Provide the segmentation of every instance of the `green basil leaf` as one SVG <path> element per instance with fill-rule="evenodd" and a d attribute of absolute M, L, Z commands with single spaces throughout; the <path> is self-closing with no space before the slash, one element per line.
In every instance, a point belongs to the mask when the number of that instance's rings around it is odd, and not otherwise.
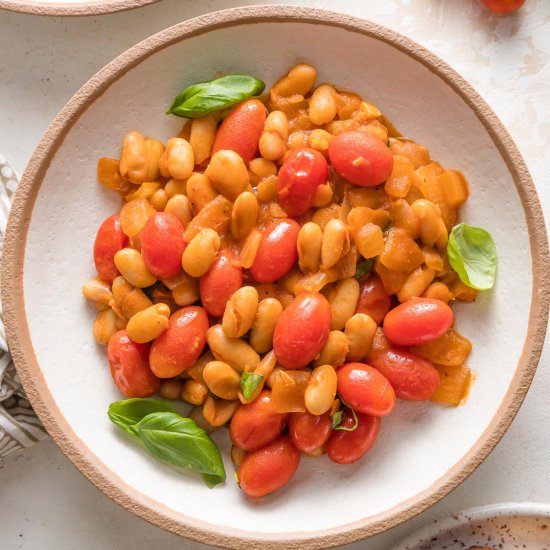
<path fill-rule="evenodd" d="M 213 486 L 224 481 L 227 478 L 219 449 L 206 432 L 198 427 L 192 419 L 186 418 L 172 412 L 158 412 L 147 415 L 134 427 L 141 440 L 151 453 L 165 462 L 173 466 L 192 469 L 206 475 L 205 480 L 209 486 Z"/>
<path fill-rule="evenodd" d="M 484 229 L 461 223 L 452 228 L 447 245 L 447 252 L 450 264 L 465 285 L 478 290 L 487 290 L 494 286 L 497 264 L 496 246 L 490 234 Z"/>
<path fill-rule="evenodd" d="M 262 93 L 265 88 L 265 83 L 257 78 L 247 75 L 228 75 L 208 82 L 198 83 L 185 88 L 174 100 L 167 113 L 186 118 L 198 118 L 215 111 L 229 107 L 244 100 Z"/>
<path fill-rule="evenodd" d="M 241 385 L 241 390 L 245 399 L 249 400 L 257 389 L 263 378 L 263 375 L 253 373 L 249 372 L 243 372 L 241 378 L 240 387 Z"/>
<path fill-rule="evenodd" d="M 152 413 L 159 412 L 175 412 L 174 407 L 166 401 L 137 398 L 130 398 L 132 399 L 123 400 L 111 403 L 109 407 L 108 414 L 109 419 L 133 437 L 138 437 L 134 425 L 141 421 L 144 417 Z"/>
<path fill-rule="evenodd" d="M 361 262 L 356 266 L 356 271 L 354 277 L 358 279 L 371 272 L 374 266 L 375 262 L 374 258 L 368 259 Z"/>
<path fill-rule="evenodd" d="M 332 418 L 332 426 L 333 430 L 347 431 L 351 432 L 356 430 L 359 424 L 357 415 L 353 408 L 349 405 L 340 397 L 339 398 L 343 406 L 350 410 L 353 416 L 354 420 L 354 425 L 348 428 L 342 425 L 343 409 L 334 414 Z"/>
<path fill-rule="evenodd" d="M 341 409 L 340 411 L 336 412 L 332 417 L 332 429 L 337 429 L 341 424 L 343 412 Z"/>

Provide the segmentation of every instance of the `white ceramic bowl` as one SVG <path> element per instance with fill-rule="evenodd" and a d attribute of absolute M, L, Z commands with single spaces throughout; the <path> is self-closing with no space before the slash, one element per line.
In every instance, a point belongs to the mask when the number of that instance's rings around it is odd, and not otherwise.
<path fill-rule="evenodd" d="M 159 1 L 160 0 L 0 0 L 0 9 L 28 13 L 36 15 L 57 16 L 79 16 L 96 15 L 121 11 L 139 7 Z"/>
<path fill-rule="evenodd" d="M 345 543 L 383 531 L 421 512 L 455 487 L 487 456 L 509 426 L 530 384 L 542 346 L 548 313 L 548 247 L 540 206 L 525 164 L 499 120 L 465 81 L 439 59 L 407 39 L 369 22 L 323 11 L 273 6 L 245 8 L 219 12 L 176 25 L 133 47 L 98 73 L 72 98 L 47 131 L 24 174 L 12 210 L 5 246 L 2 295 L 9 338 L 21 379 L 38 414 L 61 449 L 89 479 L 114 500 L 153 523 L 185 536 L 226 547 L 308 548 Z M 357 91 L 380 108 L 407 135 L 430 147 L 433 156 L 447 166 L 461 168 L 471 183 L 471 197 L 461 217 L 492 232 L 499 252 L 498 280 L 494 291 L 482 293 L 475 304 L 455 306 L 459 329 L 472 340 L 475 348 L 468 362 L 477 377 L 466 407 L 446 408 L 429 403 L 399 403 L 396 413 L 384 420 L 380 439 L 367 458 L 352 466 L 339 466 L 325 459 L 304 459 L 293 481 L 287 487 L 256 505 L 247 501 L 231 479 L 223 486 L 210 491 L 200 481 L 177 474 L 142 452 L 113 428 L 105 417 L 109 403 L 120 398 L 108 372 L 105 350 L 94 343 L 91 332 L 93 309 L 81 298 L 81 284 L 94 273 L 91 249 L 98 224 L 120 206 L 117 198 L 96 183 L 97 157 L 117 155 L 123 135 L 132 128 L 163 140 L 178 133 L 182 121 L 163 114 L 174 95 L 187 84 L 212 78 L 218 71 L 249 73 L 263 78 L 269 85 L 297 61 L 311 62 L 319 69 L 319 81 L 328 80 Z M 215 435 L 224 450 L 227 470 L 231 472 L 227 432 Z"/>

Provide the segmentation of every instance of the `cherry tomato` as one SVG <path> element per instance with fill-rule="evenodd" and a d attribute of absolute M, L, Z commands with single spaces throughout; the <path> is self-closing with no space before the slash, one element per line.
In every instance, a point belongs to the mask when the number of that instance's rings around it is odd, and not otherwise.
<path fill-rule="evenodd" d="M 372 317 L 377 324 L 381 324 L 385 316 L 391 307 L 391 296 L 386 293 L 382 282 L 378 276 L 374 275 L 362 276 L 359 281 L 360 285 L 360 296 L 357 304 L 355 313 L 363 313 Z"/>
<path fill-rule="evenodd" d="M 380 418 L 376 416 L 369 416 L 356 411 L 358 422 L 358 426 L 354 431 L 334 430 L 331 435 L 325 446 L 328 457 L 333 461 L 340 464 L 349 464 L 357 461 L 365 455 L 373 446 L 380 430 L 381 422 Z M 354 419 L 351 411 L 345 411 L 343 415 L 342 425 L 351 429 L 354 424 Z"/>
<path fill-rule="evenodd" d="M 149 359 L 151 369 L 155 375 L 161 378 L 171 378 L 177 376 L 194 364 L 202 352 L 206 342 L 206 333 L 209 327 L 207 312 L 201 307 L 195 306 L 188 306 L 180 309 L 170 316 L 168 328 L 152 342 Z"/>
<path fill-rule="evenodd" d="M 243 282 L 243 274 L 242 269 L 235 259 L 231 252 L 225 251 L 219 254 L 216 260 L 207 273 L 201 277 L 199 282 L 201 302 L 203 306 L 212 316 L 217 317 L 222 316 L 225 310 L 226 305 L 232 294 L 242 286 Z"/>
<path fill-rule="evenodd" d="M 308 412 L 295 412 L 290 414 L 289 423 L 289 435 L 294 445 L 301 451 L 307 453 L 311 453 L 322 447 L 328 439 L 332 430 L 332 422 L 329 411 L 321 415 L 314 415 Z"/>
<path fill-rule="evenodd" d="M 304 293 L 296 297 L 283 312 L 276 323 L 273 340 L 273 348 L 280 364 L 288 369 L 297 369 L 305 366 L 317 356 L 326 342 L 330 331 L 331 317 L 331 311 L 330 304 L 321 293 Z"/>
<path fill-rule="evenodd" d="M 296 217 L 305 213 L 312 205 L 317 187 L 325 183 L 328 177 L 328 165 L 322 153 L 310 148 L 299 148 L 289 153 L 279 171 L 277 185 L 278 202 L 290 217 Z"/>
<path fill-rule="evenodd" d="M 369 355 L 369 363 L 387 378 L 399 399 L 413 401 L 428 400 L 440 385 L 440 377 L 438 372 L 429 361 L 406 350 L 390 346 L 387 350 Z"/>
<path fill-rule="evenodd" d="M 120 218 L 118 214 L 114 214 L 104 221 L 98 230 L 94 244 L 94 260 L 96 269 L 98 274 L 101 279 L 107 282 L 111 282 L 120 274 L 114 262 L 114 255 L 121 249 L 127 246 L 129 239 L 122 231 L 120 223 Z"/>
<path fill-rule="evenodd" d="M 230 427 L 230 436 L 234 445 L 247 451 L 253 451 L 267 444 L 276 438 L 281 434 L 288 419 L 288 414 L 279 413 L 273 412 L 271 401 L 271 391 L 267 390 L 263 390 L 259 396 L 250 404 L 243 405 L 236 411 L 231 420 Z"/>
<path fill-rule="evenodd" d="M 382 140 L 372 134 L 360 131 L 347 131 L 339 134 L 331 138 L 328 149 L 329 157 L 336 171 L 347 180 L 356 185 L 369 187 L 378 185 L 386 181 L 393 167 L 393 157 L 391 151 Z"/>
<path fill-rule="evenodd" d="M 337 370 L 338 382 L 338 392 L 343 400 L 356 411 L 375 416 L 385 416 L 393 410 L 396 400 L 396 395 L 387 378 L 376 369 L 369 365 L 362 363 L 347 363 Z"/>
<path fill-rule="evenodd" d="M 142 398 L 151 396 L 159 390 L 160 381 L 152 372 L 149 366 L 149 344 L 140 344 L 133 341 L 129 338 L 125 330 L 120 330 L 112 335 L 108 342 L 107 355 L 113 380 L 115 384 L 122 394 L 129 398 L 138 397 Z"/>
<path fill-rule="evenodd" d="M 220 150 L 232 150 L 239 154 L 246 163 L 252 159 L 257 156 L 259 149 L 259 140 L 263 130 L 266 117 L 266 108 L 258 99 L 250 99 L 238 105 L 223 122 L 217 132 L 212 151 L 212 154 Z"/>
<path fill-rule="evenodd" d="M 427 298 L 414 298 L 401 304 L 388 312 L 384 320 L 383 328 L 384 334 L 389 341 L 400 346 L 413 346 L 432 342 L 442 336 L 450 327 L 453 321 L 453 313 L 450 307 L 444 302 L 440 300 Z"/>
<path fill-rule="evenodd" d="M 150 272 L 158 278 L 167 278 L 176 275 L 182 268 L 182 256 L 187 244 L 183 239 L 184 228 L 178 218 L 173 213 L 159 212 L 148 219 L 141 232 L 141 252 L 146 265 Z"/>
<path fill-rule="evenodd" d="M 301 453 L 292 443 L 288 435 L 284 435 L 265 446 L 247 455 L 244 460 L 238 473 L 240 486 L 244 493 L 251 497 L 261 497 L 269 494 L 283 487 L 293 476 L 299 464 Z"/>
<path fill-rule="evenodd" d="M 520 8 L 525 2 L 525 0 L 481 0 L 485 5 L 494 12 L 499 13 L 509 13 L 514 11 Z"/>
<path fill-rule="evenodd" d="M 287 218 L 283 218 L 274 221 L 263 230 L 261 240 L 253 264 L 249 270 L 255 280 L 260 283 L 269 283 L 277 281 L 289 272 L 296 262 L 298 257 L 297 246 L 297 239 L 300 229 L 300 225 L 294 220 Z"/>

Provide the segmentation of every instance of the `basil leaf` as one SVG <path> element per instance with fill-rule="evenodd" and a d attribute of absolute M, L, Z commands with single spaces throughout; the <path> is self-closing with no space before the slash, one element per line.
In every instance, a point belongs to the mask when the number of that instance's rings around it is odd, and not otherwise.
<path fill-rule="evenodd" d="M 176 412 L 171 404 L 166 401 L 137 398 L 130 398 L 132 399 L 123 400 L 111 403 L 109 407 L 108 414 L 109 419 L 133 437 L 138 437 L 137 433 L 134 428 L 134 425 L 141 421 L 146 416 L 155 412 Z"/>
<path fill-rule="evenodd" d="M 365 260 L 356 265 L 356 271 L 354 275 L 355 278 L 359 279 L 370 272 L 373 268 L 376 260 L 372 259 Z"/>
<path fill-rule="evenodd" d="M 447 245 L 447 252 L 450 264 L 465 285 L 478 290 L 486 290 L 494 287 L 497 263 L 496 246 L 491 236 L 486 230 L 461 223 L 452 228 Z"/>
<path fill-rule="evenodd" d="M 228 75 L 208 82 L 198 83 L 185 88 L 174 100 L 167 113 L 182 117 L 197 118 L 212 112 L 229 107 L 244 100 L 262 93 L 265 87 L 265 83 L 257 78 L 247 75 Z"/>
<path fill-rule="evenodd" d="M 338 426 L 340 426 L 342 419 L 343 411 L 341 410 L 337 412 L 332 416 L 332 429 L 337 429 Z"/>
<path fill-rule="evenodd" d="M 205 475 L 205 481 L 211 487 L 226 480 L 226 474 L 219 449 L 206 432 L 197 426 L 193 419 L 185 418 L 173 412 L 157 412 L 148 415 L 135 425 L 135 429 L 141 440 L 152 454 L 169 464 L 177 467 L 193 469 Z"/>
<path fill-rule="evenodd" d="M 350 410 L 353 416 L 354 420 L 354 425 L 348 428 L 342 425 L 343 409 L 335 413 L 332 418 L 332 430 L 338 430 L 347 431 L 351 432 L 356 430 L 359 424 L 357 415 L 352 407 L 350 407 L 340 396 L 340 400 L 343 406 Z"/>
<path fill-rule="evenodd" d="M 241 385 L 241 390 L 245 399 L 249 400 L 257 389 L 263 378 L 263 375 L 253 373 L 249 372 L 243 372 L 241 378 L 240 387 Z"/>

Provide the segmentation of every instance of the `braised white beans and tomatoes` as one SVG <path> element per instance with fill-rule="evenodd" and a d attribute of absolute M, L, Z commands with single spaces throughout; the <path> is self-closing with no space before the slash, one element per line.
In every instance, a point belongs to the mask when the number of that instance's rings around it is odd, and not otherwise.
<path fill-rule="evenodd" d="M 361 459 L 375 446 L 384 416 L 391 414 L 399 400 L 435 402 L 455 406 L 465 401 L 473 376 L 465 364 L 472 343 L 454 327 L 453 302 L 472 302 L 479 291 L 493 287 L 496 268 L 495 245 L 486 230 L 458 222 L 460 207 L 468 200 L 469 186 L 462 173 L 433 161 L 427 148 L 399 134 L 376 107 L 353 92 L 317 80 L 316 68 L 300 63 L 264 93 L 264 82 L 248 75 L 232 75 L 186 87 L 167 112 L 185 118 L 181 132 L 165 143 L 132 129 L 124 138 L 119 159 L 101 158 L 98 164 L 98 182 L 122 195 L 122 208 L 100 224 L 93 248 L 97 275 L 83 286 L 84 295 L 98 308 L 92 333 L 99 344 L 105 345 L 113 381 L 125 399 L 111 404 L 108 418 L 165 462 L 199 472 L 210 487 L 226 480 L 226 474 L 219 450 L 209 434 L 226 426 L 233 445 L 231 455 L 240 488 L 250 497 L 263 497 L 288 484 L 304 455 L 348 465 Z M 184 416 L 175 409 L 176 401 L 188 402 L 192 408 Z"/>

